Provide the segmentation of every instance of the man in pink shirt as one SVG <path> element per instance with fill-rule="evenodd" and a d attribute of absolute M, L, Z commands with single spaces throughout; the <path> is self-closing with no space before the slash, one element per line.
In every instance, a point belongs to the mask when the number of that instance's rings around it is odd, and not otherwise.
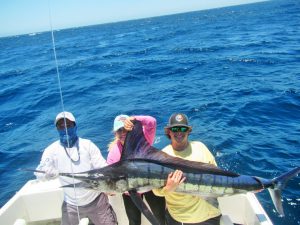
<path fill-rule="evenodd" d="M 134 125 L 132 122 L 133 120 L 137 120 L 141 122 L 143 127 L 143 132 L 146 139 L 152 146 L 155 138 L 156 128 L 156 119 L 150 116 L 134 116 L 120 115 L 115 118 L 113 131 L 115 135 L 115 139 L 110 143 L 108 151 L 107 163 L 112 164 L 120 161 L 124 143 L 126 136 L 127 132 L 132 130 Z M 145 197 L 154 215 L 157 219 L 161 225 L 165 225 L 165 199 L 162 197 L 155 196 L 152 191 L 140 193 L 142 198 Z M 141 225 L 141 213 L 132 200 L 128 194 L 123 194 L 123 199 L 127 216 L 129 221 L 129 225 Z"/>

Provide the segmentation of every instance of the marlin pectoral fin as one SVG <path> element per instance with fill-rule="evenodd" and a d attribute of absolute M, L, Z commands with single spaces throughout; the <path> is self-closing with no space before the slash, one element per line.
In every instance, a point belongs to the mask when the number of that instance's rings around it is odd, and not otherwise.
<path fill-rule="evenodd" d="M 152 225 L 160 225 L 158 221 L 153 214 L 146 205 L 141 197 L 137 192 L 136 190 L 133 190 L 129 191 L 130 196 L 132 200 L 140 211 L 144 214 L 144 215 L 149 221 Z"/>

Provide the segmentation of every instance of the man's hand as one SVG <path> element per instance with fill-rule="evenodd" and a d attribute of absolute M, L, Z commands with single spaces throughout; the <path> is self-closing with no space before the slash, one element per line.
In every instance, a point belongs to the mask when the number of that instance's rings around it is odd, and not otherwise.
<path fill-rule="evenodd" d="M 170 173 L 168 176 L 167 182 L 165 188 L 164 186 L 164 190 L 168 191 L 169 192 L 175 191 L 178 186 L 183 183 L 186 179 L 186 177 L 183 177 L 183 172 L 179 170 L 175 170 L 175 171 Z"/>
<path fill-rule="evenodd" d="M 53 179 L 57 177 L 58 177 L 59 173 L 57 169 L 50 167 L 46 169 L 45 172 L 45 178 L 48 179 Z"/>

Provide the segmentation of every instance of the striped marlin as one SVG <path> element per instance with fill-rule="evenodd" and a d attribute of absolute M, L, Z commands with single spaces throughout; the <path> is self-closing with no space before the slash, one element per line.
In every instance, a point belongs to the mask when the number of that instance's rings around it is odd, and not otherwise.
<path fill-rule="evenodd" d="M 88 188 L 105 192 L 110 192 L 123 193 L 127 191 L 130 193 L 133 200 L 149 220 L 153 224 L 159 224 L 149 215 L 145 214 L 146 207 L 136 193 L 139 191 L 147 191 L 156 188 L 160 188 L 164 187 L 169 173 L 175 170 L 181 170 L 186 178 L 185 182 L 179 186 L 175 191 L 178 192 L 201 196 L 205 198 L 239 194 L 249 192 L 255 192 L 267 189 L 270 193 L 274 205 L 279 215 L 284 216 L 281 200 L 281 192 L 289 180 L 297 175 L 300 171 L 300 167 L 295 168 L 280 176 L 272 179 L 266 179 L 254 176 L 242 175 L 232 172 L 223 170 L 211 164 L 189 161 L 179 158 L 171 156 L 161 151 L 150 145 L 144 137 L 141 123 L 138 121 L 134 121 L 134 127 L 132 131 L 128 132 L 120 161 L 100 169 L 93 170 L 80 173 L 60 173 L 61 176 L 73 177 L 81 181 L 75 186 L 84 188 Z"/>

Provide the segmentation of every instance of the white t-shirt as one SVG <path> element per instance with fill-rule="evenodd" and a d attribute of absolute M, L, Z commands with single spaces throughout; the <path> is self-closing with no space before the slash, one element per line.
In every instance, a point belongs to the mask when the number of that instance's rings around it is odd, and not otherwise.
<path fill-rule="evenodd" d="M 61 145 L 59 140 L 53 143 L 45 149 L 41 160 L 37 170 L 45 171 L 50 169 L 57 170 L 61 173 L 71 173 L 84 172 L 89 170 L 96 169 L 106 166 L 107 164 L 100 151 L 98 147 L 91 141 L 87 139 L 79 138 L 77 143 L 71 148 L 65 148 Z M 80 188 L 67 187 L 69 188 L 64 188 L 64 201 L 70 204 L 74 205 L 83 206 L 88 204 L 94 200 L 100 193 L 100 191 L 91 190 Z M 63 177 L 65 176 L 59 176 L 62 186 L 67 185 L 73 184 L 73 178 Z M 45 177 L 45 175 L 40 173 L 35 173 L 38 179 Z M 76 179 L 75 183 L 79 181 Z"/>

